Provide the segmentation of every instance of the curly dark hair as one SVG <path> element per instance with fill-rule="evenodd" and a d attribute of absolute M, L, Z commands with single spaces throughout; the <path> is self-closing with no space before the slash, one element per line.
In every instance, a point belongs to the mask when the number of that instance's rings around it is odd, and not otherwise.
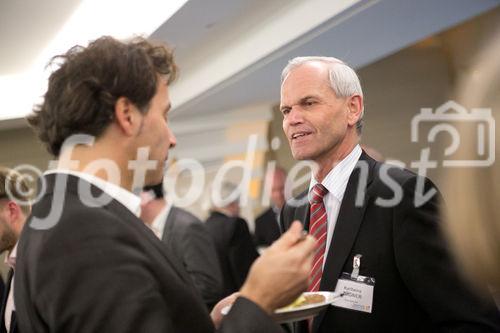
<path fill-rule="evenodd" d="M 104 36 L 90 43 L 87 47 L 73 46 L 67 53 L 53 57 L 49 64 L 61 65 L 50 76 L 43 103 L 34 107 L 34 113 L 27 117 L 28 122 L 35 130 L 39 138 L 46 146 L 49 152 L 55 156 L 59 155 L 62 145 L 67 138 L 74 134 L 86 134 L 99 137 L 111 122 L 114 116 L 114 107 L 118 98 L 126 97 L 144 113 L 148 110 L 149 104 L 156 92 L 158 76 L 166 78 L 170 84 L 175 78 L 177 70 L 171 49 L 163 44 L 155 44 L 144 38 L 138 37 L 127 42 L 123 42 L 108 36 Z"/>

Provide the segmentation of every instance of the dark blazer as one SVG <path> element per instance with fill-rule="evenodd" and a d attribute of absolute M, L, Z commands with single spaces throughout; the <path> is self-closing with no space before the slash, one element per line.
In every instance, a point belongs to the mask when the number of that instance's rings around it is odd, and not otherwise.
<path fill-rule="evenodd" d="M 192 214 L 178 207 L 172 206 L 166 220 L 162 241 L 167 245 L 172 252 L 183 264 L 194 284 L 208 308 L 211 309 L 216 303 L 222 299 L 223 292 L 222 288 L 223 284 L 222 275 L 213 239 L 199 219 Z"/>
<path fill-rule="evenodd" d="M 14 272 L 12 268 L 9 271 L 7 278 L 7 282 L 4 288 L 2 295 L 2 300 L 0 312 L 0 333 L 7 333 L 6 329 L 5 318 L 5 314 L 8 297 L 11 289 L 13 276 Z M 13 311 L 11 318 L 10 329 L 8 333 L 18 333 L 19 331 L 17 324 L 16 311 Z"/>
<path fill-rule="evenodd" d="M 258 255 L 246 222 L 242 218 L 236 217 L 230 217 L 218 212 L 213 212 L 206 221 L 206 228 L 212 236 L 214 240 L 223 276 L 224 286 L 224 295 L 228 295 L 240 289 L 245 280 L 251 265 Z"/>
<path fill-rule="evenodd" d="M 3 298 L 6 287 L 4 282 L 2 278 L 0 276 L 0 294 L 3 300 Z"/>
<path fill-rule="evenodd" d="M 276 215 L 272 208 L 269 208 L 256 218 L 255 225 L 254 239 L 257 246 L 269 246 L 276 240 L 280 237 L 280 232 L 279 225 L 277 220 Z"/>
<path fill-rule="evenodd" d="M 372 314 L 330 306 L 313 320 L 314 332 L 493 332 L 500 332 L 500 317 L 493 305 L 474 296 L 460 279 L 449 255 L 440 231 L 438 206 L 441 199 L 438 194 L 417 209 L 414 204 L 417 176 L 409 171 L 392 167 L 388 173 L 392 181 L 391 185 L 398 184 L 402 189 L 403 198 L 400 203 L 390 208 L 384 208 L 374 203 L 377 198 L 391 199 L 395 196 L 393 190 L 380 179 L 381 164 L 363 153 L 358 164 L 351 175 L 343 198 L 320 284 L 320 290 L 333 291 L 342 272 L 352 272 L 353 257 L 357 254 L 363 254 L 359 275 L 375 277 Z M 303 221 L 307 230 L 309 226 L 309 203 L 295 207 L 287 204 L 282 211 L 280 222 L 285 231 L 295 219 Z M 361 184 L 366 180 L 366 195 L 360 207 L 355 205 L 356 193 L 361 178 Z M 434 186 L 429 180 L 425 179 L 425 193 Z M 303 321 L 297 331 L 307 332 Z M 359 177 L 363 173 L 367 178 Z"/>
<path fill-rule="evenodd" d="M 22 331 L 31 333 L 46 332 L 56 333 L 93 332 L 213 332 L 214 328 L 205 305 L 195 290 L 187 273 L 177 260 L 146 225 L 119 202 L 111 198 L 96 187 L 91 186 L 92 196 L 78 193 L 78 182 L 89 184 L 73 175 L 58 177 L 56 188 L 56 175 L 45 176 L 47 188 L 40 201 L 33 206 L 32 214 L 22 232 L 19 243 L 15 279 L 15 298 L 18 322 Z M 240 297 L 225 320 L 220 332 L 280 332 L 279 328 L 258 306 L 246 299 Z M 53 204 L 55 208 L 62 206 L 61 218 L 56 217 L 49 222 L 58 221 L 56 225 L 48 229 L 40 229 L 33 219 L 47 217 Z"/>

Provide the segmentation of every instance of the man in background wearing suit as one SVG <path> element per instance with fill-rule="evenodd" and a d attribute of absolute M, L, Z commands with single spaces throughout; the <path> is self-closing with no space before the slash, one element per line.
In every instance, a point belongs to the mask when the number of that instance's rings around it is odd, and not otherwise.
<path fill-rule="evenodd" d="M 278 167 L 268 172 L 265 177 L 265 183 L 271 186 L 270 196 L 271 202 L 271 207 L 258 216 L 255 222 L 255 229 L 254 236 L 255 242 L 258 247 L 269 247 L 274 241 L 278 239 L 281 233 L 279 227 L 279 214 L 285 202 L 284 190 L 286 178 L 286 172 L 281 168 Z"/>
<path fill-rule="evenodd" d="M 213 240 L 203 224 L 197 217 L 185 210 L 174 206 L 164 198 L 163 183 L 144 187 L 141 197 L 141 219 L 152 229 L 155 234 L 181 262 L 193 281 L 194 285 L 206 304 L 210 311 L 216 303 L 222 299 L 222 276 Z"/>
<path fill-rule="evenodd" d="M 175 146 L 176 140 L 168 125 L 168 117 L 171 106 L 168 86 L 175 78 L 176 68 L 171 51 L 165 46 L 138 37 L 124 43 L 111 37 L 101 37 L 85 47 L 76 46 L 57 58 L 57 68 L 50 76 L 44 101 L 28 119 L 51 154 L 58 157 L 58 165 L 41 179 L 42 190 L 19 240 L 15 279 L 15 304 L 21 332 L 75 333 L 80 332 L 214 332 L 218 326 L 220 332 L 279 332 L 281 328 L 269 317 L 274 310 L 290 302 L 305 288 L 315 241 L 308 237 L 300 242 L 302 229 L 298 222 L 268 250 L 269 254 L 256 261 L 240 293 L 220 302 L 210 314 L 184 268 L 175 257 L 140 219 L 140 198 L 132 192 L 161 182 L 169 149 Z M 234 301 L 231 310 L 223 320 L 220 308 Z"/>
<path fill-rule="evenodd" d="M 8 274 L 6 288 L 3 294 L 0 315 L 0 333 L 13 333 L 18 331 L 17 327 L 16 316 L 14 301 L 14 291 L 12 284 L 17 254 L 17 244 L 21 231 L 30 212 L 30 207 L 29 202 L 31 197 L 31 193 L 29 185 L 18 172 L 4 167 L 0 167 L 0 254 L 7 251 L 5 262 L 10 268 Z"/>
<path fill-rule="evenodd" d="M 239 196 L 233 196 L 232 199 L 225 203 L 212 200 L 212 210 L 210 215 L 206 221 L 205 225 L 214 240 L 223 276 L 223 293 L 225 297 L 240 289 L 246 278 L 252 264 L 259 256 L 254 244 L 246 221 L 239 216 Z M 220 197 L 223 199 L 228 198 L 238 190 L 234 184 L 227 182 L 222 182 L 220 189 Z"/>
<path fill-rule="evenodd" d="M 283 115 L 283 128 L 289 142 L 295 160 L 310 160 L 315 161 L 309 189 L 293 202 L 289 201 L 282 210 L 281 221 L 284 230 L 288 229 L 292 220 L 299 219 L 318 241 L 310 279 L 309 291 L 337 291 L 345 293 L 343 297 L 311 321 L 300 323 L 299 332 L 492 332 L 500 331 L 499 315 L 491 303 L 477 299 L 460 279 L 451 259 L 440 231 L 438 206 L 441 200 L 438 193 L 424 203 L 422 195 L 435 188 L 430 181 L 409 171 L 377 162 L 364 153 L 359 145 L 363 112 L 363 93 L 356 73 L 339 59 L 325 57 L 303 57 L 292 59 L 282 73 L 280 108 Z M 416 192 L 419 180 L 424 186 L 425 192 Z"/>

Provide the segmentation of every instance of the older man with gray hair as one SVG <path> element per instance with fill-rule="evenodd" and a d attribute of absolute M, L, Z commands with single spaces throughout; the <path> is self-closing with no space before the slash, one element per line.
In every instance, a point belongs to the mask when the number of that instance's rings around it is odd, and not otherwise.
<path fill-rule="evenodd" d="M 291 60 L 282 73 L 280 109 L 283 115 L 283 127 L 295 159 L 315 161 L 317 168 L 312 171 L 309 189 L 298 197 L 303 199 L 300 205 L 285 204 L 280 220 L 283 230 L 287 230 L 295 219 L 302 220 L 304 227 L 318 240 L 310 277 L 309 291 L 336 291 L 343 294 L 342 298 L 313 319 L 298 325 L 298 332 L 500 332 L 499 314 L 490 302 L 476 298 L 460 279 L 441 234 L 438 209 L 442 199 L 431 181 L 406 170 L 375 161 L 361 149 L 360 142 L 364 109 L 361 85 L 355 71 L 339 59 L 324 57 L 302 57 Z M 431 191 L 436 194 L 422 202 L 422 195 Z M 419 183 L 425 190 L 418 193 Z"/>

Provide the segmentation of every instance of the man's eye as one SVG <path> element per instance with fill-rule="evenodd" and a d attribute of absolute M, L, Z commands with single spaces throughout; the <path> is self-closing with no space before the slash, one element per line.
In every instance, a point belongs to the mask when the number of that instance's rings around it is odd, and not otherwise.
<path fill-rule="evenodd" d="M 290 111 L 290 109 L 288 108 L 283 108 L 281 111 L 283 115 L 287 115 Z"/>

